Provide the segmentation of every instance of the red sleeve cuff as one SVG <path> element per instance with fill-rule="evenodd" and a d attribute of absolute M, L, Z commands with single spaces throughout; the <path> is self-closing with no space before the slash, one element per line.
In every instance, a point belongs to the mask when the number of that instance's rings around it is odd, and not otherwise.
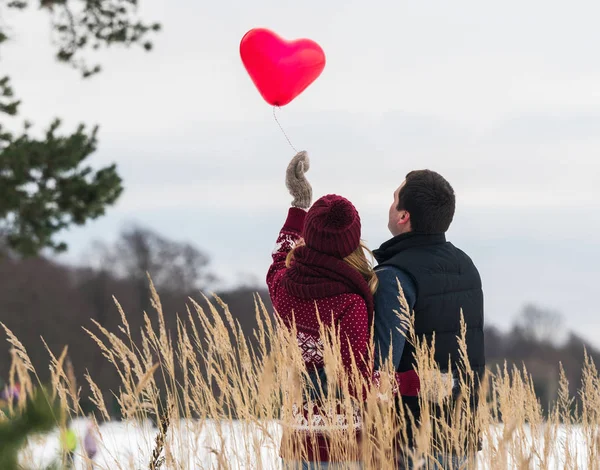
<path fill-rule="evenodd" d="M 288 215 L 285 223 L 282 230 L 292 231 L 302 233 L 307 212 L 301 208 L 291 207 L 288 212 Z"/>
<path fill-rule="evenodd" d="M 396 375 L 400 377 L 400 394 L 403 396 L 418 396 L 420 389 L 420 379 L 415 370 L 409 370 L 409 371 L 398 373 Z"/>

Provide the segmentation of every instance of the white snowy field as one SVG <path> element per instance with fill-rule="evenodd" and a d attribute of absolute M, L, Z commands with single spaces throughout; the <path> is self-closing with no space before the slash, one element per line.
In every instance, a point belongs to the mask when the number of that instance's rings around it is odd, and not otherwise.
<path fill-rule="evenodd" d="M 278 456 L 278 447 L 281 431 L 278 423 L 270 422 L 261 426 L 246 424 L 242 422 L 209 422 L 181 421 L 175 433 L 170 427 L 168 438 L 168 452 L 172 453 L 176 465 L 166 466 L 161 468 L 184 470 L 201 469 L 280 469 L 281 465 Z M 513 437 L 520 445 L 507 447 L 508 462 L 504 462 L 492 442 L 503 437 L 503 426 L 497 426 L 491 430 L 479 458 L 478 469 L 499 468 L 517 468 L 517 461 L 522 459 L 514 454 L 518 447 L 531 457 L 528 468 L 540 468 L 542 459 L 547 458 L 545 468 L 566 469 L 567 454 L 571 456 L 569 468 L 588 469 L 585 436 L 578 427 L 561 427 L 555 435 L 544 435 L 544 429 L 533 439 L 531 431 L 526 429 L 524 436 Z M 158 430 L 149 423 L 127 423 L 115 422 L 102 425 L 98 453 L 94 460 L 94 469 L 114 470 L 119 469 L 147 469 Z M 54 433 L 30 442 L 21 457 L 29 469 L 42 469 L 59 454 L 58 434 Z M 73 421 L 73 428 L 82 442 L 85 433 L 86 421 Z M 89 469 L 78 449 L 74 469 Z M 548 442 L 547 457 L 545 451 L 544 441 Z"/>

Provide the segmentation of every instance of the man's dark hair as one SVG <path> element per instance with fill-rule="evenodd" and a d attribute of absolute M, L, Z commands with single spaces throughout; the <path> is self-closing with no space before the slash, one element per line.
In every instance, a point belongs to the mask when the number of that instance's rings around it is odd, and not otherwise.
<path fill-rule="evenodd" d="M 413 232 L 432 234 L 437 233 L 446 233 L 452 221 L 455 211 L 455 193 L 448 181 L 439 174 L 430 170 L 416 170 L 407 174 L 405 183 L 399 193 L 398 210 L 406 210 L 410 215 L 411 227 Z"/>

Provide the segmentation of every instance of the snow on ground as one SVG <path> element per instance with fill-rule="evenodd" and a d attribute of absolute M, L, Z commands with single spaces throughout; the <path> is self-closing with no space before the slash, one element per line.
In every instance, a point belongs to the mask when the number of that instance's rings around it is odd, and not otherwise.
<path fill-rule="evenodd" d="M 278 450 L 281 431 L 277 423 L 266 423 L 261 428 L 241 422 L 211 422 L 181 421 L 177 430 L 169 429 L 170 438 L 171 448 L 179 464 L 177 468 L 183 470 L 219 468 L 219 462 L 222 458 L 230 469 L 247 469 L 268 470 L 281 468 Z M 102 440 L 99 445 L 99 450 L 94 460 L 94 469 L 118 470 L 123 469 L 148 469 L 157 431 L 149 422 L 139 423 L 114 422 L 101 425 Z M 586 469 L 586 446 L 583 434 L 578 428 L 563 428 L 550 441 L 554 447 L 550 450 L 550 468 L 563 469 L 566 452 L 565 444 L 569 442 L 569 452 L 577 459 L 577 468 Z M 30 442 L 22 455 L 23 461 L 27 463 L 27 468 L 42 469 L 59 454 L 58 432 Z M 489 468 L 489 461 L 495 462 L 497 457 L 490 455 L 489 438 L 481 453 L 478 469 Z M 72 427 L 82 442 L 87 425 L 84 420 L 73 421 Z M 75 469 L 88 469 L 78 450 L 75 462 Z M 494 427 L 490 435 L 500 439 L 503 431 L 503 426 Z M 526 432 L 525 447 L 532 442 L 531 432 Z M 539 461 L 534 457 L 531 468 L 539 468 Z"/>
<path fill-rule="evenodd" d="M 227 422 L 221 424 L 214 422 L 181 421 L 177 430 L 169 429 L 167 438 L 170 442 L 172 451 L 181 465 L 177 467 L 184 470 L 218 468 L 219 460 L 224 459 L 231 469 L 280 469 L 278 447 L 281 436 L 280 427 L 275 423 L 266 423 L 262 429 L 240 422 Z M 140 423 L 128 422 L 111 422 L 100 426 L 101 437 L 98 447 L 98 452 L 94 459 L 94 469 L 118 470 L 125 469 L 148 469 L 158 429 L 149 422 Z M 32 440 L 22 454 L 21 459 L 31 469 L 42 469 L 59 455 L 59 433 L 55 432 L 41 438 Z M 86 433 L 86 420 L 77 420 L 71 424 L 81 443 Z M 78 447 L 74 469 L 88 469 Z M 261 449 L 258 454 L 254 449 Z"/>

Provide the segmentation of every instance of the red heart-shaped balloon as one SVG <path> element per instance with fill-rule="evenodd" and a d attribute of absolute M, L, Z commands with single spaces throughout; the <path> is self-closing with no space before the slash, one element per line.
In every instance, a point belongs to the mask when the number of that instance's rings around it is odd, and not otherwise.
<path fill-rule="evenodd" d="M 289 103 L 318 78 L 325 66 L 325 56 L 321 47 L 314 41 L 307 39 L 302 39 L 291 41 L 286 41 L 271 31 L 263 28 L 251 29 L 245 34 L 240 43 L 240 53 L 242 61 L 249 75 L 262 96 L 268 103 L 274 106 L 283 106 Z"/>

